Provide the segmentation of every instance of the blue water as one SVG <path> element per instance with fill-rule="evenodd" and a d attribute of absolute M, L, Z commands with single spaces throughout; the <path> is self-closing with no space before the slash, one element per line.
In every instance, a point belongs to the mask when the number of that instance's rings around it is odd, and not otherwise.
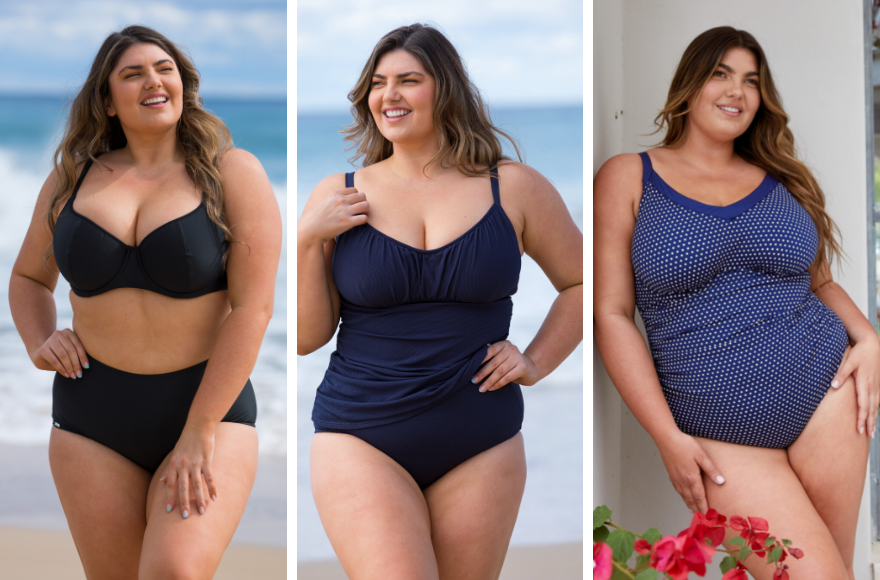
<path fill-rule="evenodd" d="M 512 540 L 514 545 L 583 541 L 583 445 L 583 348 L 582 344 L 556 371 L 536 386 L 523 389 L 526 412 L 523 429 L 529 473 L 524 498 Z M 583 230 L 583 113 L 581 108 L 558 108 L 510 109 L 493 110 L 493 121 L 516 140 L 524 161 L 553 182 L 579 227 Z M 333 552 L 320 523 L 310 492 L 308 464 L 308 454 L 313 428 L 310 417 L 315 391 L 322 378 L 336 339 L 309 356 L 297 358 L 297 481 L 298 561 L 332 559 Z M 344 113 L 333 115 L 297 115 L 297 218 L 315 185 L 327 175 L 357 169 L 347 161 L 352 154 L 339 131 L 351 122 L 350 114 Z M 518 292 L 513 296 L 514 308 L 510 337 L 513 343 L 524 349 L 536 333 L 557 293 L 538 266 L 525 255 Z M 513 157 L 512 147 L 507 146 L 504 150 Z"/>
<path fill-rule="evenodd" d="M 0 95 L 0 362 L 7 372 L 0 376 L 0 444 L 42 444 L 48 442 L 51 407 L 51 374 L 36 370 L 31 364 L 14 327 L 8 307 L 7 290 L 11 268 L 25 234 L 40 187 L 52 168 L 52 155 L 60 139 L 66 112 L 65 99 L 59 96 L 12 97 Z M 287 305 L 286 234 L 276 285 L 274 312 L 252 378 L 258 402 L 259 419 L 257 423 L 261 454 L 285 455 L 287 434 L 287 389 L 286 385 Z M 205 99 L 204 106 L 222 118 L 232 132 L 234 144 L 255 154 L 266 170 L 280 206 L 286 233 L 287 180 L 286 102 L 215 100 Z M 55 292 L 59 327 L 70 327 L 72 314 L 68 297 L 69 287 L 61 277 Z"/>

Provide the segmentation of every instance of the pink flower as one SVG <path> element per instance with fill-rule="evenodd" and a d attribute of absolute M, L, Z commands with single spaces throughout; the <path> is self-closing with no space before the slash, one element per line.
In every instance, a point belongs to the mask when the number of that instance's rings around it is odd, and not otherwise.
<path fill-rule="evenodd" d="M 649 554 L 652 548 L 651 544 L 646 540 L 640 537 L 634 544 L 634 549 L 637 553 L 642 555 Z"/>
<path fill-rule="evenodd" d="M 600 542 L 594 544 L 593 553 L 594 560 L 593 575 L 593 580 L 610 580 L 613 570 L 612 557 L 612 550 L 607 544 Z"/>
<path fill-rule="evenodd" d="M 748 522 L 740 516 L 732 516 L 730 522 L 730 528 L 741 532 L 740 536 L 745 539 L 750 548 L 757 556 L 763 558 L 766 554 L 764 543 L 769 536 L 769 526 L 767 521 L 761 518 L 753 517 L 748 517 Z"/>
<path fill-rule="evenodd" d="M 709 509 L 705 515 L 698 511 L 694 513 L 690 527 L 678 535 L 690 535 L 700 542 L 708 538 L 713 546 L 717 546 L 721 544 L 724 538 L 726 529 L 726 517 L 719 514 L 715 509 Z"/>
<path fill-rule="evenodd" d="M 748 577 L 744 568 L 740 562 L 736 567 L 728 571 L 722 578 L 722 580 L 748 580 Z"/>
<path fill-rule="evenodd" d="M 685 534 L 678 537 L 667 536 L 655 543 L 649 561 L 650 566 L 668 575 L 673 580 L 686 580 L 691 571 L 699 576 L 705 576 L 705 565 L 711 561 L 716 549 L 707 545 L 701 540 L 697 540 L 693 537 Z"/>

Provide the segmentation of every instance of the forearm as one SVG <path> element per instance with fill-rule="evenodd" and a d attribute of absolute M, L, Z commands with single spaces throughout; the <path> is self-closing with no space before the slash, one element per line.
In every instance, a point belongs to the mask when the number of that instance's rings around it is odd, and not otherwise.
<path fill-rule="evenodd" d="M 271 314 L 269 310 L 257 307 L 239 306 L 234 308 L 222 325 L 205 372 L 190 409 L 185 428 L 212 432 L 233 405 L 252 372 Z"/>
<path fill-rule="evenodd" d="M 665 398 L 650 353 L 644 339 L 632 319 L 623 315 L 607 314 L 595 317 L 594 334 L 603 363 L 611 379 L 627 406 L 642 426 L 657 443 L 680 433 Z"/>
<path fill-rule="evenodd" d="M 14 322 L 30 357 L 34 360 L 34 354 L 46 341 L 56 329 L 57 323 L 56 308 L 52 291 L 41 283 L 29 278 L 13 273 L 10 280 L 9 289 L 9 303 Z M 47 362 L 44 370 L 53 370 Z"/>
<path fill-rule="evenodd" d="M 337 320 L 334 312 L 330 287 L 327 277 L 323 244 L 311 243 L 298 237 L 297 252 L 297 353 L 303 355 L 314 351 L 328 342 L 334 333 Z"/>
<path fill-rule="evenodd" d="M 864 340 L 879 341 L 876 331 L 861 311 L 843 289 L 835 282 L 831 281 L 818 288 L 815 292 L 816 296 L 839 317 L 845 328 L 853 345 Z"/>

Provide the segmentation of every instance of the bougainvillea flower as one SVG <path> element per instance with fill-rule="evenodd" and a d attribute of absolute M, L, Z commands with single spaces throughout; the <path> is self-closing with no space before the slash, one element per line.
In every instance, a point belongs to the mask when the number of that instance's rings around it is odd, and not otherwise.
<path fill-rule="evenodd" d="M 593 580 L 610 580 L 613 570 L 612 557 L 612 550 L 607 544 L 600 542 L 594 544 L 593 553 L 594 558 L 593 573 Z"/>
<path fill-rule="evenodd" d="M 644 555 L 650 553 L 652 548 L 651 544 L 646 540 L 640 537 L 634 544 L 634 550 L 639 554 Z"/>
<path fill-rule="evenodd" d="M 666 536 L 654 544 L 649 561 L 650 566 L 666 574 L 673 580 L 686 580 L 691 571 L 701 577 L 705 575 L 705 565 L 711 561 L 716 548 L 706 545 L 703 540 L 698 540 L 685 534 L 677 537 Z"/>
<path fill-rule="evenodd" d="M 789 580 L 789 574 L 787 571 L 788 565 L 783 566 L 778 568 L 774 571 L 773 578 L 775 580 Z"/>
<path fill-rule="evenodd" d="M 736 567 L 726 572 L 722 578 L 722 580 L 748 580 L 748 577 L 744 568 L 740 562 Z"/>
<path fill-rule="evenodd" d="M 797 548 L 793 547 L 788 547 L 788 551 L 791 555 L 792 556 L 798 559 L 802 558 L 804 554 L 803 551 Z"/>
<path fill-rule="evenodd" d="M 769 536 L 769 526 L 767 521 L 761 518 L 753 517 L 749 517 L 747 521 L 740 516 L 733 516 L 730 520 L 730 527 L 735 530 L 740 532 L 740 536 L 745 539 L 750 548 L 758 556 L 763 558 L 766 554 L 764 543 Z"/>
<path fill-rule="evenodd" d="M 725 536 L 726 524 L 726 517 L 718 514 L 716 510 L 710 509 L 704 514 L 698 511 L 694 513 L 690 527 L 679 534 L 693 537 L 699 541 L 710 540 L 712 546 L 717 546 L 721 544 Z"/>

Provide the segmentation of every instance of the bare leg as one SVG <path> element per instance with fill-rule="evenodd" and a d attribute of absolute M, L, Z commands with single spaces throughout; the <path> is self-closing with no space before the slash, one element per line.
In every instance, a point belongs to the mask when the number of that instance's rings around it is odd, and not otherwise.
<path fill-rule="evenodd" d="M 250 426 L 233 423 L 220 423 L 215 431 L 213 471 L 217 485 L 217 501 L 208 501 L 205 514 L 199 514 L 194 499 L 191 500 L 190 517 L 184 520 L 178 508 L 169 513 L 165 511 L 165 485 L 158 481 L 166 469 L 169 459 L 165 459 L 154 475 L 150 484 L 145 510 L 147 522 L 140 564 L 139 580 L 211 579 L 240 521 L 254 482 L 257 466 L 258 445 L 256 430 Z"/>
<path fill-rule="evenodd" d="M 87 577 L 91 580 L 137 580 L 138 565 L 146 522 L 145 505 L 150 476 L 148 472 L 109 448 L 87 438 L 67 431 L 53 428 L 50 436 L 49 457 L 53 477 L 70 529 Z"/>
<path fill-rule="evenodd" d="M 412 477 L 398 464 L 376 448 L 352 435 L 333 433 L 316 433 L 313 437 L 310 456 L 312 492 L 323 526 L 346 573 L 351 580 L 438 580 L 439 576 L 431 542 L 431 524 L 424 496 Z"/>
<path fill-rule="evenodd" d="M 454 468 L 425 490 L 425 497 L 431 517 L 431 535 L 441 580 L 493 580 L 499 577 L 524 491 L 526 476 L 526 466 L 522 434 L 518 433 L 514 437 L 471 458 Z"/>

